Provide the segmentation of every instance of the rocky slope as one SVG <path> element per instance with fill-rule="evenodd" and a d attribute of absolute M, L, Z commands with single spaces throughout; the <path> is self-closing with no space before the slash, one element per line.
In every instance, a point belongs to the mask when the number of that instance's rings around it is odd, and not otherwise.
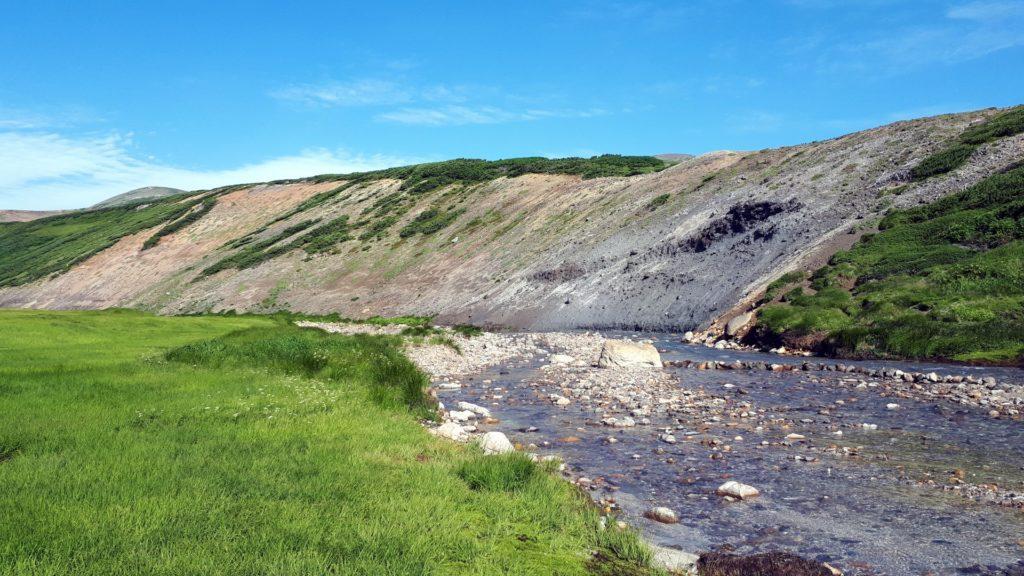
<path fill-rule="evenodd" d="M 1024 135 L 1006 137 L 977 147 L 964 165 L 949 173 L 908 184 L 912 167 L 956 139 L 964 130 L 999 113 L 995 109 L 902 122 L 825 141 L 757 152 L 719 152 L 682 160 L 654 173 L 584 179 L 578 174 L 553 173 L 490 177 L 414 179 L 409 171 L 386 172 L 371 177 L 341 176 L 233 187 L 164 202 L 190 203 L 169 217 L 179 222 L 144 249 L 144 244 L 168 223 L 128 229 L 65 271 L 29 282 L 13 281 L 0 288 L 0 306 L 71 308 L 131 306 L 167 313 L 288 309 L 356 317 L 369 315 L 438 314 L 441 321 L 540 329 L 587 327 L 702 328 L 757 298 L 767 284 L 788 270 L 821 266 L 834 251 L 850 246 L 890 208 L 916 206 L 959 191 L 1024 158 Z M 239 253 L 240 269 L 223 259 Z"/>
<path fill-rule="evenodd" d="M 64 211 L 45 211 L 23 210 L 0 210 L 0 223 L 11 222 L 24 222 L 34 220 L 64 213 Z"/>

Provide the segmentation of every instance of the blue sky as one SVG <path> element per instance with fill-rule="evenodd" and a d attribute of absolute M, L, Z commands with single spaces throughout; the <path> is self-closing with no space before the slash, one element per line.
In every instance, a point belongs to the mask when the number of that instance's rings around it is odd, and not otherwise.
<path fill-rule="evenodd" d="M 162 185 L 195 189 L 231 183 L 366 169 L 444 158 L 628 154 L 756 149 L 821 139 L 906 118 L 1024 102 L 1024 0 L 912 1 L 888 0 L 809 0 L 681 2 L 580 1 L 456 2 L 63 1 L 7 2 L 0 20 L 0 208 L 39 209 L 80 207 L 141 185 Z"/>

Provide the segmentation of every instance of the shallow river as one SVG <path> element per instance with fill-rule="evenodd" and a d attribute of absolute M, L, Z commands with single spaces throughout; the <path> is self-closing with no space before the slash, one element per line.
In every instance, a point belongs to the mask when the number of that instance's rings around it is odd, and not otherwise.
<path fill-rule="evenodd" d="M 529 385 L 541 378 L 542 358 L 513 366 L 496 367 L 464 381 L 464 388 L 440 393 L 444 403 L 464 400 L 488 406 L 501 423 L 488 428 L 501 430 L 522 445 L 536 444 L 540 453 L 561 455 L 574 475 L 595 480 L 594 498 L 613 498 L 631 524 L 639 526 L 652 542 L 692 552 L 716 549 L 741 553 L 786 550 L 833 564 L 849 575 L 1024 574 L 1024 510 L 978 502 L 921 482 L 932 478 L 939 484 L 961 481 L 1024 492 L 1024 422 L 990 418 L 984 411 L 943 401 L 927 402 L 882 397 L 880 388 L 857 389 L 843 378 L 873 380 L 853 373 L 673 369 L 683 388 L 701 388 L 767 410 L 767 415 L 790 424 L 757 432 L 755 422 L 653 419 L 650 425 L 611 431 L 593 412 L 577 406 L 557 407 L 547 399 L 548 389 Z M 644 334 L 662 351 L 662 360 L 750 360 L 797 363 L 804 359 L 781 360 L 775 355 L 720 350 L 681 344 L 677 336 Z M 995 377 L 1001 382 L 1024 383 L 1024 370 L 906 363 L 862 362 L 869 367 L 894 367 L 906 370 Z M 728 478 L 758 487 L 762 495 L 749 501 L 727 502 L 713 493 Z M 650 506 L 667 506 L 679 512 L 679 524 L 660 524 L 641 517 Z M 669 426 L 678 442 L 670 445 L 658 439 Z M 840 438 L 832 434 L 839 424 L 851 424 Z M 786 441 L 789 433 L 803 434 L 805 440 Z M 862 430 L 861 423 L 877 424 L 877 430 Z M 495 388 L 501 389 L 501 402 L 493 403 Z M 891 401 L 900 404 L 896 411 L 885 408 Z"/>

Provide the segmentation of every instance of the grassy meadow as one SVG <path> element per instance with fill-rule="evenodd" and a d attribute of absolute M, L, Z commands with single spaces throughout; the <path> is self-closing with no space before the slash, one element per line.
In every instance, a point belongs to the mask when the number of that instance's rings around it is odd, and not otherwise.
<path fill-rule="evenodd" d="M 330 335 L 259 317 L 157 317 L 129 311 L 61 312 L 0 310 L 0 575 L 234 574 L 645 574 L 649 553 L 630 531 L 597 531 L 597 512 L 574 488 L 520 456 L 483 457 L 477 449 L 432 438 L 417 421 L 432 409 L 422 393 L 427 380 L 401 354 L 398 338 Z"/>

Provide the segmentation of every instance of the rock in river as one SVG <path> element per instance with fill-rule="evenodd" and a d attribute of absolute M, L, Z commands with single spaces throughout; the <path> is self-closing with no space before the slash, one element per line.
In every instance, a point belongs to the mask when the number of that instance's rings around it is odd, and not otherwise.
<path fill-rule="evenodd" d="M 457 405 L 460 410 L 472 412 L 480 416 L 487 417 L 491 416 L 489 409 L 469 402 L 461 401 Z"/>
<path fill-rule="evenodd" d="M 759 491 L 754 487 L 734 481 L 728 481 L 717 488 L 717 494 L 723 496 L 730 496 L 735 498 L 744 499 L 755 497 L 759 495 Z"/>
<path fill-rule="evenodd" d="M 644 513 L 645 517 L 658 522 L 670 524 L 678 523 L 678 516 L 672 509 L 665 507 L 655 507 Z"/>
<path fill-rule="evenodd" d="M 647 366 L 661 368 L 662 364 L 660 355 L 655 347 L 648 343 L 635 343 L 623 340 L 605 340 L 598 363 L 601 368 L 620 367 Z"/>

